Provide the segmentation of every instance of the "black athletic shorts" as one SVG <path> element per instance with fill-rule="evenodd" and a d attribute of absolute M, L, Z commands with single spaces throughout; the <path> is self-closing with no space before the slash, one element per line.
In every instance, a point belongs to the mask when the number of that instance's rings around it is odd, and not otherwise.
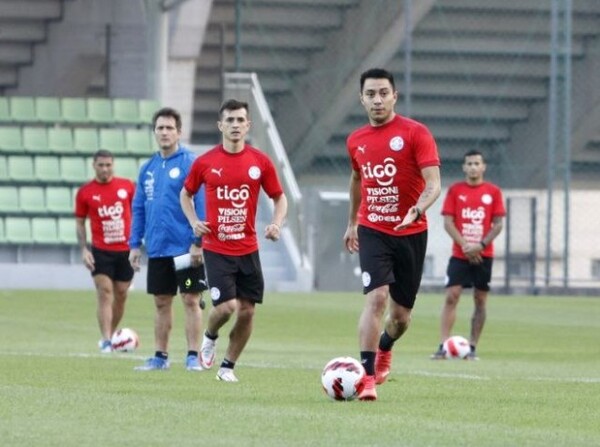
<path fill-rule="evenodd" d="M 109 251 L 96 248 L 92 246 L 91 250 L 95 263 L 95 269 L 91 274 L 94 276 L 99 274 L 103 274 L 107 276 L 113 281 L 129 282 L 133 279 L 134 271 L 129 261 L 129 251 Z"/>
<path fill-rule="evenodd" d="M 147 284 L 147 293 L 154 295 L 176 295 L 178 289 L 181 294 L 188 293 L 200 293 L 207 289 L 204 268 L 204 264 L 197 267 L 191 267 L 177 271 L 176 272 L 173 257 L 160 257 L 158 258 L 150 258 L 148 261 Z"/>
<path fill-rule="evenodd" d="M 407 236 L 394 236 L 366 227 L 358 225 L 358 238 L 360 246 L 359 254 L 364 294 L 384 285 L 389 285 L 389 293 L 393 300 L 401 306 L 412 309 L 419 289 L 423 271 L 427 242 L 427 231 Z"/>
<path fill-rule="evenodd" d="M 465 260 L 454 257 L 451 257 L 448 263 L 446 281 L 446 287 L 460 285 L 465 288 L 469 288 L 474 287 L 479 290 L 485 291 L 489 291 L 492 272 L 493 259 L 489 257 L 484 257 L 482 264 L 472 264 Z"/>
<path fill-rule="evenodd" d="M 204 258 L 206 267 L 207 279 L 210 291 L 212 301 L 214 306 L 235 298 L 249 300 L 255 303 L 262 303 L 264 291 L 264 281 L 260 259 L 258 251 L 245 255 L 239 256 L 233 256 L 220 254 L 204 249 Z"/>

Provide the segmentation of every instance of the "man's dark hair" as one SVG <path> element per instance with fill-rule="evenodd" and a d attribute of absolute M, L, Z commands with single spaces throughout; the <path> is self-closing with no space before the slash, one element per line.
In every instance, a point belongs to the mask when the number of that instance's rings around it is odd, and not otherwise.
<path fill-rule="evenodd" d="M 477 156 L 477 155 L 481 156 L 483 162 L 485 163 L 485 159 L 483 155 L 480 151 L 475 149 L 471 149 L 465 153 L 463 158 L 463 162 L 466 162 L 466 157 Z"/>
<path fill-rule="evenodd" d="M 158 110 L 153 116 L 152 120 L 153 128 L 156 128 L 156 123 L 159 117 L 167 117 L 174 118 L 176 123 L 176 129 L 181 132 L 182 126 L 182 121 L 180 113 L 176 110 L 169 107 L 165 107 Z"/>
<path fill-rule="evenodd" d="M 112 152 L 106 149 L 100 149 L 96 151 L 93 156 L 93 159 L 94 163 L 98 158 L 109 158 L 113 159 L 114 158 Z"/>
<path fill-rule="evenodd" d="M 224 111 L 227 110 L 231 111 L 234 110 L 245 109 L 248 115 L 249 113 L 249 107 L 247 102 L 240 101 L 235 99 L 229 99 L 224 101 L 219 110 L 219 118 L 221 118 Z"/>
<path fill-rule="evenodd" d="M 361 74 L 360 81 L 360 92 L 362 93 L 364 85 L 366 79 L 370 78 L 375 79 L 387 79 L 390 83 L 395 92 L 395 86 L 393 74 L 388 71 L 384 69 L 378 68 L 372 68 L 367 70 Z"/>

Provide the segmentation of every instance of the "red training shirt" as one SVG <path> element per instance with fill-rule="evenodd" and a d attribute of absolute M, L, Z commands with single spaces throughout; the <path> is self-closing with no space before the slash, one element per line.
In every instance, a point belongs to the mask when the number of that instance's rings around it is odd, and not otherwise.
<path fill-rule="evenodd" d="M 454 217 L 454 224 L 465 240 L 470 243 L 479 243 L 491 229 L 493 218 L 506 215 L 502 193 L 499 187 L 489 182 L 484 182 L 478 185 L 469 185 L 465 180 L 451 185 L 444 201 L 441 214 Z M 454 241 L 452 249 L 452 256 L 462 259 L 467 259 L 460 246 Z M 493 243 L 489 243 L 480 254 L 486 257 L 494 257 Z"/>
<path fill-rule="evenodd" d="M 240 153 L 228 153 L 223 146 L 219 145 L 197 158 L 194 162 L 184 184 L 186 191 L 193 195 L 197 193 L 203 183 L 205 187 L 206 207 L 206 219 L 212 231 L 202 237 L 202 248 L 225 255 L 241 256 L 258 250 L 258 244 L 255 225 L 258 201 L 261 186 L 270 199 L 281 195 L 283 191 L 274 166 L 269 157 L 258 149 L 246 144 Z"/>
<path fill-rule="evenodd" d="M 352 132 L 347 139 L 347 150 L 350 156 L 352 169 L 359 172 L 361 176 L 361 200 L 358 212 L 358 224 L 395 236 L 415 234 L 427 230 L 427 220 L 425 214 L 419 220 L 399 231 L 394 231 L 394 227 L 401 223 L 409 208 L 416 204 L 425 186 L 425 181 L 422 177 L 421 170 L 427 167 L 440 165 L 436 142 L 425 125 L 405 117 L 396 114 L 393 120 L 381 126 L 366 125 Z"/>
<path fill-rule="evenodd" d="M 128 243 L 131 229 L 131 208 L 135 187 L 134 183 L 128 179 L 117 177 L 113 177 L 108 183 L 100 183 L 95 179 L 83 185 L 77 192 L 75 203 L 75 216 L 79 218 L 90 218 L 92 241 L 92 246 L 99 249 L 111 251 L 129 251 Z"/>

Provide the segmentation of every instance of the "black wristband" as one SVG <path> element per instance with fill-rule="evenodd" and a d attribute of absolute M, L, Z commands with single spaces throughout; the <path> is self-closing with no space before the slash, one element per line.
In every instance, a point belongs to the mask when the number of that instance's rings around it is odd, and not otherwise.
<path fill-rule="evenodd" d="M 485 249 L 487 245 L 482 239 L 480 242 L 480 245 Z"/>
<path fill-rule="evenodd" d="M 422 214 L 422 212 L 420 208 L 416 206 L 414 208 L 417 214 L 417 216 L 415 220 L 416 221 L 417 221 L 421 218 Z"/>
<path fill-rule="evenodd" d="M 197 247 L 201 247 L 202 243 L 202 238 L 200 237 L 193 239 L 193 245 L 195 245 Z"/>

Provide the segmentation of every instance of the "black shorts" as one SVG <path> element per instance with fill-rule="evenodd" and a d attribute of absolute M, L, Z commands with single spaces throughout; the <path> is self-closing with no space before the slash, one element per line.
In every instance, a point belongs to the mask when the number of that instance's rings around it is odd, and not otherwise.
<path fill-rule="evenodd" d="M 154 295 L 176 295 L 178 289 L 181 294 L 188 293 L 200 293 L 207 289 L 205 278 L 204 266 L 195 267 L 191 267 L 177 271 L 176 272 L 173 257 L 160 257 L 158 258 L 150 258 L 148 261 L 147 284 L 147 293 Z"/>
<path fill-rule="evenodd" d="M 448 263 L 446 281 L 446 287 L 459 285 L 465 288 L 475 287 L 476 289 L 484 291 L 489 291 L 492 272 L 493 259 L 489 257 L 484 257 L 482 264 L 472 264 L 465 260 L 454 257 L 451 257 Z"/>
<path fill-rule="evenodd" d="M 95 263 L 95 269 L 91 274 L 94 276 L 99 274 L 103 274 L 107 276 L 113 281 L 129 282 L 133 279 L 134 271 L 129 261 L 129 251 L 109 251 L 96 248 L 92 246 L 91 250 Z"/>
<path fill-rule="evenodd" d="M 366 294 L 375 289 L 384 285 L 389 285 L 389 293 L 393 300 L 401 306 L 412 309 L 419 289 L 422 276 L 427 244 L 427 231 L 407 236 L 394 236 L 359 225 L 358 230 L 358 237 L 360 246 L 359 254 L 363 285 L 363 293 Z"/>
<path fill-rule="evenodd" d="M 204 257 L 208 283 L 212 301 L 214 306 L 235 298 L 249 300 L 255 303 L 262 303 L 264 291 L 264 280 L 258 251 L 246 255 L 236 256 L 224 255 L 209 251 L 204 249 Z"/>

